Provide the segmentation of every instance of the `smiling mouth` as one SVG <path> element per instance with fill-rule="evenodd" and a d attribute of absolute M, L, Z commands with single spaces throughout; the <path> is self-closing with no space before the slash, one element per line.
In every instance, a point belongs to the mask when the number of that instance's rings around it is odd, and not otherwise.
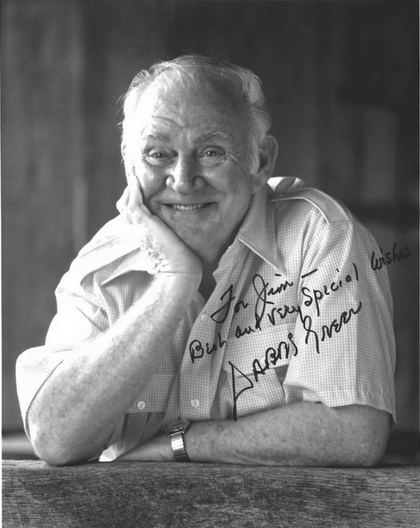
<path fill-rule="evenodd" d="M 187 212 L 192 211 L 203 209 L 212 205 L 214 204 L 210 202 L 210 203 L 187 204 L 164 204 L 168 207 L 174 210 L 179 211 Z"/>

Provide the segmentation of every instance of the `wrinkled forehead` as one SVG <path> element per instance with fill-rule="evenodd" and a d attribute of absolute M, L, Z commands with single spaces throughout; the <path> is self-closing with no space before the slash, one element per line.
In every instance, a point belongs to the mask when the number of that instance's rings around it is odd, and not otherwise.
<path fill-rule="evenodd" d="M 192 79 L 161 74 L 139 95 L 136 114 L 137 119 L 145 124 L 152 117 L 164 116 L 185 124 L 213 121 L 227 127 L 244 127 L 247 116 L 246 106 L 232 86 L 215 77 L 201 76 Z"/>

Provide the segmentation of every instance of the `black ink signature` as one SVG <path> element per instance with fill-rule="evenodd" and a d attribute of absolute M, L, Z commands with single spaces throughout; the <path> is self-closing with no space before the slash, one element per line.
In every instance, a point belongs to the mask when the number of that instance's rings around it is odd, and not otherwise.
<path fill-rule="evenodd" d="M 252 363 L 252 374 L 248 375 L 244 373 L 230 361 L 228 362 L 231 367 L 233 403 L 233 419 L 237 421 L 237 401 L 244 391 L 254 388 L 254 383 L 259 383 L 259 376 L 264 375 L 268 369 L 274 367 L 282 357 L 282 352 L 284 352 L 284 357 L 288 360 L 291 351 L 295 357 L 298 353 L 298 348 L 293 339 L 293 335 L 290 331 L 288 337 L 290 344 L 285 341 L 280 341 L 277 348 L 271 347 L 267 348 L 265 352 L 265 358 L 262 366 L 259 359 L 254 359 Z M 342 330 L 343 326 L 348 324 L 354 316 L 359 314 L 362 308 L 362 303 L 360 300 L 356 308 L 352 307 L 342 312 L 339 317 L 334 319 L 328 324 L 322 326 L 319 332 L 312 328 L 313 322 L 312 317 L 308 315 L 303 316 L 301 309 L 298 309 L 301 323 L 306 332 L 305 339 L 306 346 L 312 338 L 314 340 L 315 350 L 320 355 L 320 343 L 332 338 L 335 333 L 338 334 Z M 249 385 L 236 392 L 236 382 L 235 371 L 239 373 L 247 382 Z"/>
<path fill-rule="evenodd" d="M 282 320 L 286 318 L 289 315 L 296 313 L 300 313 L 302 309 L 298 306 L 292 305 L 291 306 L 287 305 L 283 305 L 283 306 L 272 308 L 270 313 L 266 314 L 269 321 L 274 327 L 276 323 L 277 316 Z"/>
<path fill-rule="evenodd" d="M 255 324 L 249 325 L 243 328 L 237 325 L 234 334 L 237 339 L 255 332 L 261 329 L 261 325 L 266 309 L 266 305 L 274 305 L 274 302 L 268 300 L 268 296 L 272 296 L 279 295 L 288 288 L 292 287 L 295 283 L 286 280 L 275 286 L 271 286 L 261 275 L 255 274 L 252 279 L 252 284 L 257 296 L 254 310 Z M 225 322 L 232 308 L 235 314 L 242 310 L 246 310 L 250 304 L 243 299 L 236 300 L 237 298 L 233 292 L 233 285 L 231 284 L 219 298 L 223 302 L 222 306 L 210 315 L 211 319 L 216 323 L 221 324 Z M 275 273 L 275 277 L 281 277 L 281 274 Z M 198 357 L 196 354 L 194 357 Z"/>
<path fill-rule="evenodd" d="M 192 363 L 197 359 L 201 359 L 205 354 L 210 355 L 222 348 L 226 345 L 227 341 L 221 338 L 220 332 L 217 332 L 217 337 L 216 342 L 211 344 L 207 342 L 203 345 L 201 341 L 196 339 L 192 341 L 189 345 L 189 351 Z"/>
<path fill-rule="evenodd" d="M 266 371 L 275 366 L 282 359 L 282 353 L 284 353 L 284 358 L 289 360 L 289 355 L 291 347 L 294 349 L 293 356 L 297 356 L 298 352 L 298 348 L 293 339 L 293 334 L 288 332 L 288 337 L 290 344 L 285 341 L 279 341 L 277 348 L 271 347 L 267 348 L 265 352 L 265 356 L 264 361 L 262 366 L 259 359 L 254 359 L 252 366 L 252 373 L 256 382 L 259 382 L 258 376 L 265 375 Z"/>
<path fill-rule="evenodd" d="M 307 307 L 311 306 L 313 302 L 316 309 L 316 313 L 319 318 L 320 314 L 320 308 L 319 303 L 324 297 L 334 293 L 341 289 L 344 286 L 354 280 L 359 281 L 359 276 L 358 269 L 355 263 L 352 263 L 354 271 L 354 279 L 351 273 L 348 273 L 344 278 L 344 280 L 333 281 L 328 285 L 324 284 L 320 289 L 311 289 L 305 286 L 301 288 L 301 291 L 306 300 L 302 303 Z M 340 269 L 336 269 L 337 272 L 340 273 Z"/>
<path fill-rule="evenodd" d="M 395 242 L 391 251 L 384 252 L 380 246 L 381 255 L 376 255 L 375 250 L 372 251 L 370 260 L 371 268 L 374 272 L 375 271 L 381 270 L 383 266 L 388 266 L 393 263 L 406 260 L 410 256 L 410 252 L 408 246 L 406 246 L 403 248 L 398 248 Z"/>
<path fill-rule="evenodd" d="M 313 329 L 313 321 L 311 315 L 303 315 L 302 308 L 314 305 L 318 318 L 321 314 L 321 308 L 320 304 L 323 298 L 336 292 L 351 282 L 359 280 L 359 273 L 356 264 L 352 263 L 353 273 L 347 273 L 343 279 L 336 280 L 317 289 L 311 289 L 305 286 L 300 289 L 304 299 L 302 305 L 289 305 L 275 306 L 275 302 L 270 300 L 295 284 L 287 279 L 274 287 L 259 274 L 255 274 L 252 279 L 252 284 L 256 297 L 254 309 L 254 322 L 244 327 L 236 325 L 234 336 L 238 339 L 262 330 L 261 324 L 266 319 L 273 327 L 289 315 L 297 314 L 305 333 L 305 341 L 307 345 L 310 339 L 314 339 L 317 351 L 319 354 L 319 336 Z M 233 285 L 230 285 L 220 298 L 224 305 L 210 315 L 211 319 L 218 324 L 225 322 L 231 309 L 236 313 L 249 307 L 249 303 L 242 299 L 236 301 L 236 297 L 233 293 Z M 200 340 L 193 340 L 189 346 L 190 357 L 193 362 L 224 347 L 226 341 L 221 338 L 218 332 L 217 342 L 202 344 Z M 305 278 L 319 270 L 315 269 L 301 276 Z M 276 273 L 275 277 L 282 277 Z M 337 273 L 341 271 L 336 268 Z"/>
<path fill-rule="evenodd" d="M 275 288 L 269 287 L 269 283 L 259 274 L 255 274 L 252 280 L 254 290 L 257 295 L 257 299 L 255 305 L 254 318 L 255 316 L 255 328 L 261 330 L 261 323 L 265 314 L 267 305 L 272 305 L 275 303 L 266 299 L 269 296 L 273 296 L 279 294 L 295 284 L 293 282 L 285 281 Z M 276 273 L 275 276 L 282 276 Z"/>
<path fill-rule="evenodd" d="M 343 326 L 348 324 L 351 320 L 353 316 L 358 314 L 362 308 L 362 303 L 360 300 L 356 308 L 351 307 L 341 313 L 338 319 L 335 319 L 330 323 L 321 327 L 320 334 L 312 328 L 313 321 L 311 316 L 309 314 L 302 318 L 302 312 L 300 312 L 300 319 L 303 327 L 306 332 L 305 339 L 305 344 L 308 345 L 309 340 L 313 337 L 316 352 L 320 354 L 320 342 L 324 342 L 327 338 L 331 339 L 334 333 L 338 333 L 342 330 Z"/>
<path fill-rule="evenodd" d="M 233 401 L 233 420 L 237 422 L 237 401 L 240 396 L 247 390 L 254 388 L 254 384 L 249 376 L 244 373 L 229 360 L 229 364 L 231 368 L 232 385 Z M 245 379 L 246 379 L 249 384 L 247 387 L 243 388 L 238 392 L 236 392 L 236 381 L 235 370 Z"/>
<path fill-rule="evenodd" d="M 231 307 L 233 302 L 236 298 L 233 294 L 233 285 L 230 285 L 220 298 L 221 301 L 225 301 L 224 300 L 227 295 L 227 298 L 223 305 L 217 310 L 210 315 L 212 320 L 217 323 L 223 323 L 228 316 Z M 242 300 L 240 300 L 234 304 L 234 313 L 238 313 L 241 309 L 245 309 L 248 307 L 248 303 L 247 303 Z"/>

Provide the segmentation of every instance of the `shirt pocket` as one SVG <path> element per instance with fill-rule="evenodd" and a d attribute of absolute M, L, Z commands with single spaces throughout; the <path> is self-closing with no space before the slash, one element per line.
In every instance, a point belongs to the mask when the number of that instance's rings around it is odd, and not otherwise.
<path fill-rule="evenodd" d="M 172 374 L 154 374 L 151 378 L 145 389 L 139 393 L 138 397 L 134 401 L 128 409 L 128 413 L 158 413 L 165 412 L 168 406 L 168 402 L 174 381 L 176 376 Z"/>
<path fill-rule="evenodd" d="M 275 407 L 285 403 L 285 394 L 283 388 L 283 384 L 291 358 L 298 352 L 293 340 L 293 324 L 281 324 L 245 335 L 239 338 L 231 337 L 227 341 L 223 367 L 227 375 L 233 404 L 233 415 L 238 417 Z"/>

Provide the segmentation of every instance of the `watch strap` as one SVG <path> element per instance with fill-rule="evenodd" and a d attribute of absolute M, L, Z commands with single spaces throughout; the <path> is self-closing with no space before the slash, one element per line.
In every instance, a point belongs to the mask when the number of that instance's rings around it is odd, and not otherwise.
<path fill-rule="evenodd" d="M 171 447 L 174 457 L 176 461 L 189 461 L 189 459 L 185 447 L 184 436 L 183 432 L 179 431 L 169 435 Z"/>
<path fill-rule="evenodd" d="M 191 423 L 187 420 L 179 420 L 172 423 L 166 428 L 166 432 L 170 440 L 171 448 L 176 462 L 177 461 L 190 461 L 186 451 L 185 444 L 184 434 Z"/>

